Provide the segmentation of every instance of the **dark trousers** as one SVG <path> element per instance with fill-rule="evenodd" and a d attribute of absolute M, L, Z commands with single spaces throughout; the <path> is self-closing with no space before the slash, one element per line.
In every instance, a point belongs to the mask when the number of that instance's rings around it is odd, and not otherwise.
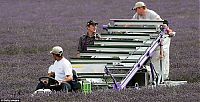
<path fill-rule="evenodd" d="M 48 89 L 57 91 L 61 91 L 68 92 L 72 91 L 71 85 L 68 83 L 62 83 L 59 85 L 50 86 L 50 84 L 45 84 L 42 82 L 38 83 L 38 84 L 36 88 L 36 90 L 41 89 Z"/>

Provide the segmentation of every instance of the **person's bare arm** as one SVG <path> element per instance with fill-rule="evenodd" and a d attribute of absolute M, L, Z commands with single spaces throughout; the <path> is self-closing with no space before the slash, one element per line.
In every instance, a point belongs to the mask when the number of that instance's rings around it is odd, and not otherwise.
<path fill-rule="evenodd" d="M 68 82 L 73 80 L 73 79 L 72 75 L 66 75 L 65 79 L 58 82 L 63 83 Z"/>
<path fill-rule="evenodd" d="M 52 77 L 55 78 L 55 73 L 53 72 L 49 73 L 48 72 L 48 77 Z"/>
<path fill-rule="evenodd" d="M 78 58 L 80 58 L 80 52 L 78 50 L 76 56 Z"/>

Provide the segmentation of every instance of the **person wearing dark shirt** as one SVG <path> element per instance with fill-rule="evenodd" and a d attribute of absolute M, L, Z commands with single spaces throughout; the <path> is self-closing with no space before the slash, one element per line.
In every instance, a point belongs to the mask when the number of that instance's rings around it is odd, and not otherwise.
<path fill-rule="evenodd" d="M 80 52 L 87 51 L 87 46 L 90 45 L 94 45 L 94 41 L 95 39 L 99 39 L 100 38 L 99 34 L 95 33 L 97 32 L 97 27 L 98 23 L 93 20 L 91 20 L 87 22 L 87 27 L 86 25 L 87 29 L 87 33 L 82 35 L 79 40 L 78 48 L 77 53 L 77 57 L 80 57 Z"/>

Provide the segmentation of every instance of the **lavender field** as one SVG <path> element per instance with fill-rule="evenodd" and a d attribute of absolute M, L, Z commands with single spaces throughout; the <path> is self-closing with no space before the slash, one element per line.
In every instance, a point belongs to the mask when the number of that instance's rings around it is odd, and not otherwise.
<path fill-rule="evenodd" d="M 154 89 L 143 88 L 140 90 L 126 89 L 119 92 L 112 90 L 100 90 L 87 95 L 80 93 L 68 93 L 68 94 L 60 92 L 54 93 L 50 95 L 39 95 L 32 97 L 31 96 L 38 82 L 38 78 L 42 76 L 46 76 L 49 65 L 53 62 L 52 56 L 49 52 L 53 46 L 60 45 L 65 50 L 64 54 L 66 58 L 75 57 L 79 37 L 86 32 L 86 22 L 91 19 L 96 20 L 99 24 L 98 32 L 104 32 L 102 29 L 102 25 L 108 23 L 110 18 L 132 18 L 134 13 L 131 9 L 137 0 L 0 0 L 0 99 L 18 99 L 29 102 L 32 101 L 69 101 L 81 101 L 86 102 L 90 101 L 109 102 L 115 101 L 120 102 L 124 101 L 133 102 L 142 102 L 146 101 L 153 102 L 200 102 L 200 37 L 199 33 L 200 29 L 200 7 L 200 0 L 144 0 L 149 9 L 153 9 L 155 11 L 164 19 L 168 20 L 170 27 L 174 29 L 177 33 L 175 37 L 172 40 L 170 50 L 170 80 L 187 80 L 189 84 L 175 87 L 161 87 Z"/>

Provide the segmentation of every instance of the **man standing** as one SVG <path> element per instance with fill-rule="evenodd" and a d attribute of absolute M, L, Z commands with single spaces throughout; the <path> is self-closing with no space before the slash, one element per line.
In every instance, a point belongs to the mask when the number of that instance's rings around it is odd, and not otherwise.
<path fill-rule="evenodd" d="M 90 20 L 89 22 L 88 20 L 86 27 L 87 25 L 87 33 L 82 35 L 79 40 L 78 51 L 77 49 L 78 53 L 77 51 L 77 57 L 80 57 L 79 53 L 83 51 L 87 51 L 87 46 L 90 45 L 94 45 L 94 41 L 95 39 L 99 39 L 100 38 L 99 34 L 95 33 L 97 32 L 97 27 L 98 23 L 92 20 Z"/>
<path fill-rule="evenodd" d="M 160 56 L 160 50 L 158 47 L 155 52 L 156 53 L 152 56 L 152 60 L 151 60 L 154 66 L 157 73 L 160 74 L 162 74 L 158 72 L 160 72 L 160 60 L 162 57 L 163 69 L 162 67 L 163 71 L 163 76 L 164 74 L 163 79 L 165 80 L 169 78 L 169 52 L 170 42 L 171 38 L 168 36 L 173 36 L 172 30 L 170 29 L 166 26 L 168 25 L 164 25 L 164 26 L 169 29 L 167 29 L 167 33 L 168 32 L 165 36 L 164 34 L 163 49 L 163 56 Z M 134 11 L 136 12 L 132 19 L 143 20 L 162 20 L 160 16 L 155 12 L 153 10 L 147 9 L 147 7 L 145 3 L 143 2 L 137 2 L 132 10 L 136 10 Z"/>
<path fill-rule="evenodd" d="M 71 91 L 71 87 L 69 83 L 69 82 L 73 80 L 72 66 L 70 62 L 63 56 L 63 49 L 59 46 L 55 46 L 50 52 L 52 55 L 54 60 L 55 60 L 54 64 L 49 67 L 48 74 L 49 77 L 55 77 L 55 81 L 56 79 L 59 83 L 59 85 L 55 87 L 53 87 L 53 90 L 59 91 L 61 90 L 66 92 L 67 91 Z M 39 89 L 41 89 L 45 87 L 45 84 L 42 82 L 40 82 L 37 87 L 36 90 Z"/>

